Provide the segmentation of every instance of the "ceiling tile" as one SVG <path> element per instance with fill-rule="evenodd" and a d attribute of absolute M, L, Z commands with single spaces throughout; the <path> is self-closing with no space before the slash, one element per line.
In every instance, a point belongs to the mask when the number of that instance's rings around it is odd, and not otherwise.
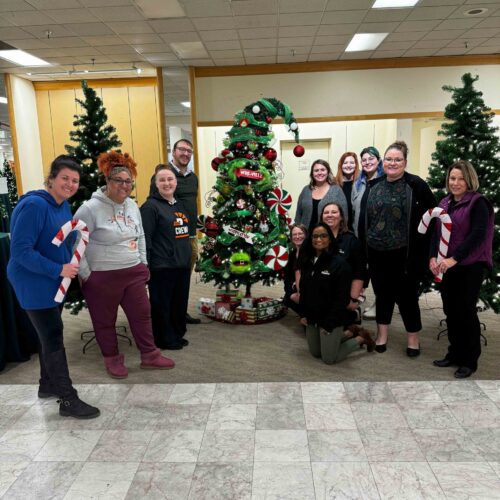
<path fill-rule="evenodd" d="M 279 0 L 279 13 L 284 13 L 315 12 L 318 11 L 323 12 L 324 8 L 325 8 L 326 0 L 306 0 L 308 1 L 300 0 Z"/>
<path fill-rule="evenodd" d="M 255 39 L 241 40 L 241 44 L 243 48 L 260 48 L 273 47 L 277 46 L 277 38 L 259 38 Z"/>
<path fill-rule="evenodd" d="M 464 0 L 439 0 L 439 5 L 445 6 L 446 5 L 460 5 L 462 4 Z M 419 4 L 418 5 L 422 7 L 432 7 L 436 5 L 436 0 L 420 0 Z"/>
<path fill-rule="evenodd" d="M 339 59 L 342 60 L 347 60 L 366 59 L 370 59 L 375 52 L 373 51 L 362 51 L 360 52 L 354 52 L 344 53 L 340 55 Z"/>
<path fill-rule="evenodd" d="M 2 0 L 0 3 L 0 12 L 19 11 L 27 11 L 34 10 L 33 7 L 23 0 Z"/>
<path fill-rule="evenodd" d="M 107 24 L 115 33 L 119 34 L 148 33 L 153 33 L 154 31 L 148 22 L 144 21 L 138 21 L 128 22 L 108 22 Z"/>
<path fill-rule="evenodd" d="M 277 0 L 248 0 L 244 1 L 231 2 L 231 9 L 234 15 L 274 14 L 278 13 L 278 4 Z"/>
<path fill-rule="evenodd" d="M 343 25 L 321 25 L 318 30 L 317 35 L 333 35 L 352 34 L 356 32 L 359 24 L 347 24 Z"/>
<path fill-rule="evenodd" d="M 186 67 L 193 66 L 215 66 L 214 62 L 210 59 L 192 59 L 188 60 L 184 60 L 182 61 Z"/>
<path fill-rule="evenodd" d="M 158 35 L 154 34 L 129 34 L 131 35 L 121 34 L 120 38 L 131 44 L 158 44 L 163 42 L 162 38 Z"/>
<path fill-rule="evenodd" d="M 500 30 L 495 28 L 490 28 L 492 29 L 474 29 L 466 31 L 461 37 L 464 38 L 475 38 L 490 37 L 495 36 L 498 34 L 500 34 Z"/>
<path fill-rule="evenodd" d="M 133 47 L 126 45 L 112 45 L 108 46 L 104 45 L 105 46 L 98 47 L 100 52 L 106 55 L 111 54 L 135 54 L 136 52 Z"/>
<path fill-rule="evenodd" d="M 0 16 L 0 27 L 12 27 L 12 24 L 8 21 L 2 16 Z"/>
<path fill-rule="evenodd" d="M 283 47 L 292 47 L 296 45 L 299 46 L 305 46 L 312 45 L 313 39 L 313 37 L 294 37 L 290 38 L 279 38 L 278 41 L 278 46 Z"/>
<path fill-rule="evenodd" d="M 405 57 L 426 57 L 435 55 L 436 49 L 411 49 L 406 52 L 405 53 Z"/>
<path fill-rule="evenodd" d="M 99 54 L 100 55 L 95 54 L 97 55 L 87 56 L 83 56 L 76 58 L 80 61 L 79 62 L 84 64 L 88 67 L 85 69 L 91 69 L 94 63 L 95 64 L 99 64 L 113 62 L 119 62 L 121 61 L 117 61 L 115 57 L 114 56 L 112 61 L 108 56 L 106 56 Z M 92 59 L 94 60 L 92 63 Z"/>
<path fill-rule="evenodd" d="M 144 19 L 143 15 L 136 8 L 131 6 L 111 7 L 107 6 L 109 7 L 91 8 L 90 11 L 93 14 L 98 18 L 104 21 L 116 22 L 121 21 L 143 21 Z"/>
<path fill-rule="evenodd" d="M 245 49 L 244 52 L 245 57 L 266 56 L 274 56 L 278 53 L 276 47 L 271 47 L 269 48 L 263 48 Z"/>
<path fill-rule="evenodd" d="M 468 54 L 498 54 L 499 50 L 498 46 L 489 47 L 483 46 L 478 46 L 468 51 Z"/>
<path fill-rule="evenodd" d="M 375 1 L 371 0 L 328 0 L 327 7 L 326 5 L 326 10 L 343 10 L 370 9 Z"/>
<path fill-rule="evenodd" d="M 433 31 L 428 33 L 423 39 L 429 40 L 442 39 L 454 39 L 460 37 L 464 32 L 464 30 L 444 30 L 440 31 Z"/>
<path fill-rule="evenodd" d="M 377 51 L 385 51 L 406 50 L 412 47 L 415 43 L 415 41 L 410 41 L 382 42 L 377 49 Z"/>
<path fill-rule="evenodd" d="M 279 19 L 279 26 L 316 26 L 321 22 L 323 13 L 303 13 L 301 14 L 280 14 Z"/>
<path fill-rule="evenodd" d="M 423 38 L 427 33 L 428 32 L 423 31 L 421 32 L 411 32 L 405 33 L 407 32 L 399 33 L 390 33 L 386 38 L 384 41 L 398 41 L 403 40 L 401 41 L 414 40 L 419 40 Z"/>
<path fill-rule="evenodd" d="M 81 38 L 77 37 L 60 37 L 56 38 L 52 38 L 44 40 L 47 46 L 57 48 L 57 47 L 72 48 L 83 47 L 88 46 L 87 42 Z"/>
<path fill-rule="evenodd" d="M 164 62 L 175 61 L 179 59 L 174 53 L 160 52 L 153 52 L 149 53 L 142 53 L 141 55 L 149 61 L 154 62 Z"/>
<path fill-rule="evenodd" d="M 110 45 L 118 45 L 122 43 L 122 40 L 116 35 L 102 35 L 100 36 L 81 37 L 90 45 L 101 46 Z"/>
<path fill-rule="evenodd" d="M 408 15 L 411 11 L 411 9 L 370 9 L 366 14 L 364 22 L 391 22 L 402 21 L 406 19 Z"/>
<path fill-rule="evenodd" d="M 205 0 L 182 0 L 181 4 L 187 16 L 193 18 L 199 17 L 222 16 L 231 16 L 232 14 L 230 6 L 230 3 L 225 0 L 211 0 L 208 2 Z"/>
<path fill-rule="evenodd" d="M 336 53 L 345 51 L 346 45 L 346 44 L 334 44 L 330 45 L 318 45 L 312 46 L 311 51 L 312 55 L 313 54 Z"/>
<path fill-rule="evenodd" d="M 500 37 L 496 37 L 484 41 L 482 44 L 482 46 L 495 46 L 500 49 L 500 42 Z M 500 52 L 500 50 L 499 49 L 499 54 Z"/>
<path fill-rule="evenodd" d="M 210 51 L 210 55 L 215 59 L 228 58 L 232 58 L 243 57 L 243 54 L 241 49 L 236 49 L 232 50 L 212 50 Z"/>
<path fill-rule="evenodd" d="M 235 27 L 234 17 L 206 17 L 204 18 L 193 18 L 192 21 L 195 26 L 197 30 L 213 30 L 217 25 L 223 30 L 236 28 Z"/>
<path fill-rule="evenodd" d="M 74 33 L 60 25 L 54 24 L 38 26 L 28 26 L 24 27 L 24 30 L 39 38 L 43 39 L 47 38 L 47 31 L 51 31 L 50 38 L 65 37 L 69 37 L 74 36 Z M 2 37 L 0 34 L 0 40 Z"/>
<path fill-rule="evenodd" d="M 438 20 L 431 21 L 430 19 L 425 21 L 406 21 L 401 23 L 396 29 L 397 32 L 430 31 L 441 22 Z M 460 29 L 459 25 L 455 29 Z M 454 29 L 450 27 L 446 29 Z"/>
<path fill-rule="evenodd" d="M 249 39 L 275 38 L 278 36 L 278 28 L 274 27 L 268 28 L 243 29 L 238 29 L 238 34 L 242 40 Z"/>
<path fill-rule="evenodd" d="M 149 25 L 158 33 L 170 33 L 192 31 L 196 29 L 190 19 L 184 18 L 179 18 L 177 19 L 169 19 L 153 20 L 149 21 Z"/>
<path fill-rule="evenodd" d="M 256 15 L 254 16 L 238 16 L 234 18 L 234 22 L 236 27 L 242 29 L 254 28 L 271 27 L 277 26 L 278 19 L 278 15 Z"/>
<path fill-rule="evenodd" d="M 43 13 L 38 11 L 20 11 L 16 12 L 7 12 L 2 14 L 2 18 L 8 21 L 13 25 L 18 26 L 35 26 L 39 25 L 50 24 L 54 22 L 54 20 Z"/>
<path fill-rule="evenodd" d="M 47 58 L 46 60 L 52 64 L 62 65 L 65 64 L 71 65 L 75 64 L 75 57 L 73 56 L 62 56 L 60 57 L 55 57 Z"/>
<path fill-rule="evenodd" d="M 318 28 L 317 26 L 290 26 L 286 27 L 279 27 L 279 36 L 282 37 L 305 36 L 314 36 Z"/>
<path fill-rule="evenodd" d="M 68 24 L 73 23 L 78 23 L 95 22 L 99 20 L 87 9 L 58 9 L 56 10 L 47 10 L 44 12 L 57 23 L 64 23 Z"/>
<path fill-rule="evenodd" d="M 87 7 L 113 6 L 126 6 L 131 5 L 132 1 L 130 0 L 79 0 L 81 4 Z"/>
<path fill-rule="evenodd" d="M 280 63 L 292 63 L 307 62 L 308 60 L 308 55 L 282 55 L 277 57 L 277 62 Z"/>
<path fill-rule="evenodd" d="M 413 8 L 407 19 L 409 21 L 426 20 L 430 20 L 447 19 L 450 14 L 455 10 L 454 6 L 423 7 L 417 7 Z"/>
<path fill-rule="evenodd" d="M 347 44 L 350 40 L 352 38 L 351 35 L 339 35 L 335 36 L 333 35 L 331 36 L 317 36 L 314 41 L 315 46 L 316 45 L 321 45 L 342 44 Z"/>
<path fill-rule="evenodd" d="M 205 46 L 210 50 L 223 50 L 240 49 L 240 42 L 237 40 L 230 40 L 228 41 L 217 41 L 205 42 Z"/>
<path fill-rule="evenodd" d="M 275 57 L 277 56 L 260 56 L 258 57 L 251 57 L 245 58 L 247 64 L 272 64 L 276 63 L 277 58 Z"/>
<path fill-rule="evenodd" d="M 403 50 L 387 50 L 389 51 L 381 50 L 377 50 L 371 57 L 372 59 L 391 58 L 398 58 L 403 56 L 405 52 L 404 48 Z"/>
<path fill-rule="evenodd" d="M 183 42 L 194 42 L 200 40 L 198 33 L 195 31 L 191 31 L 193 32 L 180 33 L 164 34 L 160 34 L 160 38 L 164 41 L 168 43 Z"/>
<path fill-rule="evenodd" d="M 474 6 L 476 6 L 479 4 L 497 4 L 498 2 L 498 0 L 466 0 L 465 3 L 466 4 L 470 4 Z"/>
<path fill-rule="evenodd" d="M 444 47 L 448 45 L 451 41 L 452 40 L 420 40 L 422 41 L 417 41 L 413 46 L 414 49 L 429 49 L 434 48 L 436 49 Z"/>
<path fill-rule="evenodd" d="M 434 28 L 438 30 L 453 29 L 466 29 L 470 28 L 477 27 L 479 22 L 482 20 L 478 19 L 473 19 L 467 18 L 469 19 L 456 19 L 443 21 L 438 25 Z"/>
<path fill-rule="evenodd" d="M 466 43 L 467 44 L 467 48 L 470 49 L 480 45 L 489 40 L 487 39 L 489 38 L 476 38 L 468 40 L 463 38 L 459 38 L 457 39 L 452 41 L 446 46 L 449 47 L 457 48 L 458 47 L 465 48 Z"/>
<path fill-rule="evenodd" d="M 317 61 L 331 61 L 338 60 L 340 56 L 342 53 L 335 54 L 331 53 L 332 54 L 310 54 L 308 58 L 308 61 L 312 62 Z"/>
<path fill-rule="evenodd" d="M 32 38 L 32 36 L 28 30 L 24 31 L 23 29 L 15 27 L 0 27 L 0 40 L 5 41 L 16 39 L 21 39 Z"/>
<path fill-rule="evenodd" d="M 225 59 L 215 60 L 215 64 L 218 66 L 230 66 L 245 65 L 245 59 L 243 58 L 231 58 L 229 59 Z"/>
<path fill-rule="evenodd" d="M 40 10 L 53 9 L 58 9 L 69 8 L 67 9 L 75 8 L 79 8 L 83 5 L 76 0 L 29 0 L 30 4 L 35 8 Z"/>
<path fill-rule="evenodd" d="M 234 40 L 238 40 L 238 32 L 235 30 L 216 30 L 212 31 L 200 31 L 200 36 L 202 40 L 207 41 L 215 41 Z"/>
<path fill-rule="evenodd" d="M 396 22 L 388 22 L 386 23 L 366 23 L 360 24 L 357 30 L 358 33 L 390 33 L 398 27 L 400 23 Z"/>
<path fill-rule="evenodd" d="M 445 47 L 443 48 L 438 50 L 435 54 L 437 56 L 458 55 L 462 55 L 466 54 L 467 50 L 467 49 L 463 48 Z"/>
<path fill-rule="evenodd" d="M 321 24 L 332 24 L 355 23 L 360 23 L 364 21 L 365 15 L 365 11 L 361 10 L 353 10 L 351 11 L 344 11 L 326 12 L 323 16 L 321 20 Z"/>
<path fill-rule="evenodd" d="M 135 50 L 139 53 L 143 54 L 162 53 L 170 53 L 171 51 L 170 46 L 166 44 L 161 43 L 155 44 L 137 44 L 133 43 L 132 45 Z"/>
<path fill-rule="evenodd" d="M 44 40 L 42 40 L 35 38 L 29 38 L 31 39 L 19 40 L 9 40 L 9 44 L 19 49 L 27 50 L 31 49 L 48 48 L 48 47 Z"/>
<path fill-rule="evenodd" d="M 84 23 L 80 24 L 76 23 L 74 24 L 64 25 L 64 28 L 79 36 L 95 36 L 102 35 L 113 34 L 110 29 L 106 24 L 102 23 Z"/>
<path fill-rule="evenodd" d="M 107 57 L 114 62 L 136 62 L 139 58 L 144 60 L 145 56 L 146 55 L 142 54 L 114 54 L 107 56 Z"/>
<path fill-rule="evenodd" d="M 484 20 L 484 21 L 481 22 L 475 27 L 480 28 L 500 28 L 500 16 L 495 16 Z"/>
<path fill-rule="evenodd" d="M 311 50 L 311 49 L 310 45 L 306 47 L 293 47 L 293 49 L 292 49 L 288 47 L 278 47 L 277 52 L 278 55 L 291 55 L 292 50 L 294 51 L 295 55 L 305 55 L 309 54 Z"/>

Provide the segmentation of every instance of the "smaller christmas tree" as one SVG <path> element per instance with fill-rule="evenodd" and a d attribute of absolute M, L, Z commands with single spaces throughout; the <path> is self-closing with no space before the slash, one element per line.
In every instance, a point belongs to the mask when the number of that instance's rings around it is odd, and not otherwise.
<path fill-rule="evenodd" d="M 82 168 L 79 189 L 70 200 L 71 208 L 73 215 L 84 201 L 88 200 L 97 189 L 105 184 L 104 177 L 97 170 L 97 158 L 102 153 L 121 146 L 121 142 L 118 138 L 115 127 L 106 124 L 108 118 L 102 101 L 97 95 L 95 90 L 89 87 L 86 81 L 82 80 L 81 85 L 86 100 L 76 99 L 85 112 L 79 115 L 75 115 L 73 124 L 76 130 L 70 131 L 70 139 L 78 145 L 65 145 L 67 153 L 77 158 Z M 65 308 L 69 309 L 72 314 L 78 314 L 82 308 L 86 306 L 82 293 L 78 285 L 77 280 L 73 280 L 66 297 Z"/>
<path fill-rule="evenodd" d="M 434 191 L 438 200 L 442 199 L 446 194 L 445 178 L 448 167 L 458 160 L 468 160 L 476 169 L 480 184 L 479 190 L 493 205 L 495 212 L 495 228 L 493 244 L 493 268 L 483 284 L 480 295 L 481 300 L 496 312 L 500 313 L 500 153 L 500 140 L 497 127 L 491 126 L 494 114 L 485 104 L 481 92 L 474 87 L 474 82 L 478 81 L 478 76 L 473 77 L 469 72 L 462 76 L 463 87 L 444 86 L 443 90 L 451 93 L 453 101 L 446 106 L 444 116 L 448 121 L 443 124 L 438 135 L 444 138 L 436 142 L 436 150 L 432 156 L 433 162 L 429 169 L 428 184 Z"/>
<path fill-rule="evenodd" d="M 4 158 L 3 169 L 0 169 L 0 177 L 4 177 L 7 181 L 8 199 L 10 206 L 10 210 L 13 210 L 17 203 L 18 197 L 17 184 L 12 162 Z M 7 219 L 9 215 L 7 208 L 0 204 L 0 218 Z"/>
<path fill-rule="evenodd" d="M 275 139 L 269 123 L 277 116 L 282 116 L 298 143 L 298 126 L 289 106 L 274 98 L 263 98 L 245 107 L 235 115 L 233 126 L 228 132 L 220 155 L 212 160 L 212 168 L 217 171 L 217 179 L 210 200 L 213 204 L 213 218 L 200 216 L 198 229 L 206 234 L 197 268 L 201 273 L 203 282 L 213 282 L 219 288 L 227 290 L 232 286 L 245 285 L 248 297 L 252 283 L 261 282 L 265 285 L 272 284 L 281 277 L 282 269 L 288 260 L 289 224 L 288 210 L 291 205 L 291 196 L 278 185 L 279 178 L 277 153 L 271 146 Z M 293 151 L 296 156 L 302 156 L 305 150 L 298 144 Z"/>

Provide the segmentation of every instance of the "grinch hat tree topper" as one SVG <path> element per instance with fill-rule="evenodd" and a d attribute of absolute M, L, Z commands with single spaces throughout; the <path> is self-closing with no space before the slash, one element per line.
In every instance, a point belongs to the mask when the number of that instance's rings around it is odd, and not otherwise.
<path fill-rule="evenodd" d="M 275 170 L 277 153 L 271 146 L 275 139 L 270 124 L 278 116 L 282 117 L 289 130 L 299 143 L 299 130 L 293 114 L 288 106 L 275 98 L 262 98 L 246 107 L 235 115 L 233 125 L 223 142 L 225 147 L 211 162 L 212 168 L 217 171 L 217 178 L 209 199 L 214 217 L 199 216 L 197 228 L 206 235 L 202 241 L 202 249 L 197 266 L 204 282 L 214 282 L 219 288 L 246 285 L 248 294 L 252 283 L 261 282 L 266 285 L 275 283 L 282 275 L 282 270 L 288 259 L 289 231 L 288 226 L 291 221 L 287 211 L 291 208 L 291 196 L 278 186 L 278 176 Z M 294 149 L 294 155 L 300 158 L 304 153 L 304 148 L 298 144 Z"/>

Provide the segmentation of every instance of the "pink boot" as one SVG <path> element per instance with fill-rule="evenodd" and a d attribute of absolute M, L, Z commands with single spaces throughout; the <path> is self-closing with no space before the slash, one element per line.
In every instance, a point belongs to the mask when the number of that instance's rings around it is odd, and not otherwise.
<path fill-rule="evenodd" d="M 175 364 L 174 361 L 168 358 L 164 357 L 159 349 L 154 349 L 156 350 L 146 353 L 141 353 L 141 363 L 140 367 L 143 369 L 169 369 L 174 368 Z"/>
<path fill-rule="evenodd" d="M 124 355 L 122 354 L 115 355 L 117 356 L 104 357 L 104 363 L 107 371 L 109 375 L 113 378 L 122 379 L 128 377 L 128 370 L 124 364 Z"/>

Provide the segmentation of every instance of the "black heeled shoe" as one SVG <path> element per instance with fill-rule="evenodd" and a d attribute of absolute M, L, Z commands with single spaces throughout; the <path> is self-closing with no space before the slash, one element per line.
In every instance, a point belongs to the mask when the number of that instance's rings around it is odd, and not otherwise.
<path fill-rule="evenodd" d="M 375 351 L 379 353 L 383 353 L 386 352 L 387 348 L 387 343 L 383 344 L 377 345 L 375 345 Z"/>
<path fill-rule="evenodd" d="M 420 348 L 413 348 L 407 347 L 406 352 L 407 356 L 410 357 L 418 357 L 420 354 L 421 353 Z"/>

